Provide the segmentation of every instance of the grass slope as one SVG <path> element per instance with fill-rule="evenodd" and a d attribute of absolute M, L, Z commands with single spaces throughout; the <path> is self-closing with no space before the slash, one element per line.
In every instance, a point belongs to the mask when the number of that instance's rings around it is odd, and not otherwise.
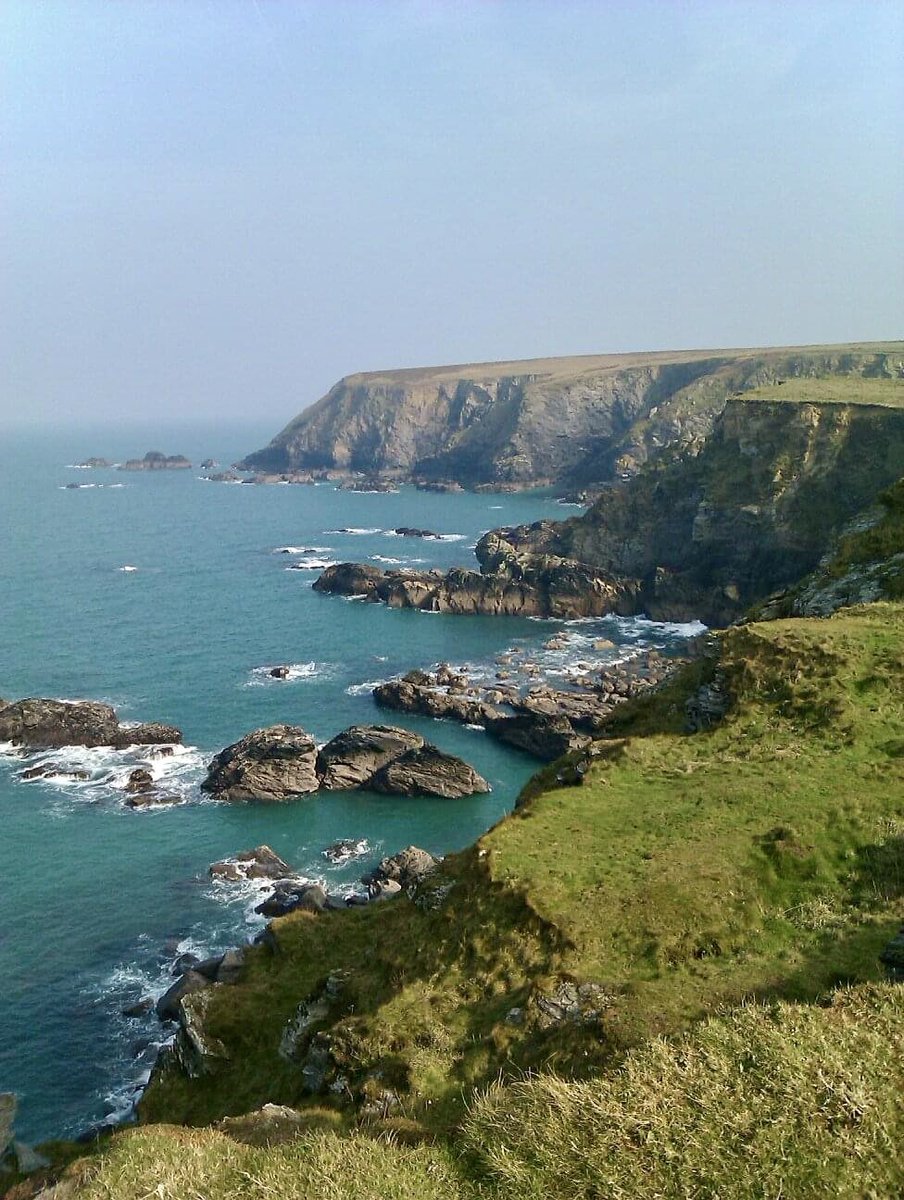
<path fill-rule="evenodd" d="M 415 899 L 316 918 L 297 913 L 273 924 L 273 945 L 253 951 L 243 983 L 213 991 L 205 1028 L 229 1056 L 211 1074 L 189 1081 L 174 1064 L 157 1074 L 142 1105 L 142 1120 L 203 1124 L 271 1102 L 334 1107 L 341 1126 L 308 1134 L 271 1160 L 260 1148 L 222 1153 L 222 1134 L 148 1128 L 116 1137 L 79 1186 L 78 1197 L 150 1195 L 186 1145 L 199 1159 L 192 1185 L 181 1175 L 164 1197 L 260 1195 L 313 1197 L 368 1195 L 374 1176 L 386 1195 L 588 1196 L 887 1195 L 900 1135 L 901 992 L 881 987 L 877 956 L 904 916 L 904 605 L 886 603 L 840 612 L 828 620 L 784 620 L 731 628 L 721 635 L 720 663 L 699 662 L 655 696 L 624 705 L 581 786 L 561 786 L 561 762 L 533 779 L 517 810 L 463 855 L 451 856 Z M 279 1036 L 299 1005 L 338 971 L 337 1000 L 313 1030 L 331 1046 L 334 1090 L 321 1097 L 306 1095 L 300 1067 L 278 1056 Z M 685 734 L 685 699 L 713 675 L 732 700 L 726 719 L 706 733 Z M 586 982 L 592 1002 L 551 1020 L 548 1002 Z M 839 984 L 870 986 L 828 1007 L 820 1005 Z M 401 1137 L 428 1140 L 412 1150 L 383 1144 Z M 651 1114 L 648 1128 L 627 1117 L 639 1111 Z M 800 1190 L 807 1170 L 818 1185 Z M 739 1013 L 709 1019 L 740 1003 Z M 520 1085 L 527 1069 L 542 1074 Z"/>

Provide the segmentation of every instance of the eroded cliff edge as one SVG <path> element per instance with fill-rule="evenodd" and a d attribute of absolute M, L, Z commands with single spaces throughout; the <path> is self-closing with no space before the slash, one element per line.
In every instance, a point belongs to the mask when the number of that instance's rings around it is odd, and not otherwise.
<path fill-rule="evenodd" d="M 242 466 L 272 473 L 327 468 L 425 481 L 452 480 L 465 485 L 555 483 L 570 487 L 628 478 L 645 464 L 658 461 L 665 452 L 700 448 L 730 396 L 787 381 L 831 378 L 847 382 L 854 392 L 860 381 L 900 378 L 904 348 L 901 343 L 753 350 L 694 351 L 543 359 L 358 374 L 341 379 L 323 398 L 295 418 L 264 448 L 248 455 Z"/>

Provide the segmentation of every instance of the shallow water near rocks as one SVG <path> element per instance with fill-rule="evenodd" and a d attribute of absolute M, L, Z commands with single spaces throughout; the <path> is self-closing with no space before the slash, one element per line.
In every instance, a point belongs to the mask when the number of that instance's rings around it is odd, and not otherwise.
<path fill-rule="evenodd" d="M 144 747 L 124 751 L 68 749 L 22 759 L 9 747 L 0 752 L 0 816 L 4 866 L 0 878 L 0 1090 L 18 1093 L 17 1135 L 31 1141 L 77 1133 L 91 1123 L 128 1112 L 165 1030 L 152 1018 L 123 1018 L 121 1009 L 168 986 L 172 962 L 184 951 L 207 954 L 246 940 L 264 923 L 250 911 L 261 889 L 209 882 L 206 868 L 214 860 L 265 842 L 302 873 L 336 890 L 349 887 L 382 856 L 413 843 L 440 854 L 464 847 L 506 812 L 537 763 L 488 739 L 480 730 L 377 710 L 369 688 L 396 673 L 446 660 L 491 678 L 496 655 L 513 647 L 562 677 L 578 660 L 601 666 L 634 647 L 673 647 L 689 628 L 615 619 L 568 624 L 511 618 L 459 617 L 394 610 L 314 593 L 310 585 L 327 562 L 353 560 L 424 566 L 474 565 L 472 546 L 492 526 L 567 515 L 548 492 L 513 495 L 431 494 L 406 487 L 389 495 L 338 491 L 332 486 L 243 486 L 206 482 L 200 470 L 135 473 L 67 467 L 95 453 L 119 462 L 151 448 L 229 463 L 268 440 L 272 428 L 215 428 L 87 430 L 7 435 L 0 459 L 0 492 L 6 540 L 0 563 L 0 695 L 103 699 L 126 721 L 162 720 L 183 728 L 186 746 L 170 757 L 152 757 Z M 454 801 L 328 793 L 277 806 L 227 806 L 203 798 L 198 788 L 211 755 L 253 728 L 277 722 L 301 724 L 321 743 L 352 723 L 380 722 L 404 725 L 472 763 L 492 785 L 492 793 Z M 125 806 L 124 783 L 136 765 L 148 766 L 162 788 L 181 802 L 135 812 Z M 322 851 L 343 837 L 367 842 L 359 855 L 332 863 Z M 21 779 L 22 768 L 41 762 L 89 776 Z M 442 540 L 394 537 L 396 526 L 427 528 L 447 536 Z M 565 630 L 567 649 L 542 649 L 552 632 Z M 284 681 L 268 676 L 274 664 L 291 668 Z M 610 639 L 614 647 L 594 651 L 594 638 Z"/>

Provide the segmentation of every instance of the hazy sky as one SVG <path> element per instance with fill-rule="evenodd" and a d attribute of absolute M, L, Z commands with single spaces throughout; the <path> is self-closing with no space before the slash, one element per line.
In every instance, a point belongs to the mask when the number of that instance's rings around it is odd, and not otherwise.
<path fill-rule="evenodd" d="M 287 0 L 3 0 L 0 9 L 3 144 L 0 417 L 2 421 L 225 417 L 272 417 L 273 432 L 343 374 L 374 368 L 587 352 L 885 339 L 904 336 L 904 69 L 904 5 L 897 2 L 662 2 Z"/>

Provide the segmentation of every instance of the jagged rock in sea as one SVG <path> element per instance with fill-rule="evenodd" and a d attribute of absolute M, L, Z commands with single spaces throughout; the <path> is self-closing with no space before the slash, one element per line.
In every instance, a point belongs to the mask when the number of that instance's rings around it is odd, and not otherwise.
<path fill-rule="evenodd" d="M 365 786 L 380 769 L 409 750 L 422 748 L 425 740 L 419 735 L 397 727 L 377 725 L 373 726 L 353 726 L 337 735 L 318 752 L 316 767 L 321 787 L 328 790 L 347 790 Z"/>
<path fill-rule="evenodd" d="M 174 727 L 156 723 L 121 727 L 112 706 L 96 701 L 66 701 L 44 698 L 26 698 L 0 705 L 0 740 L 35 748 L 63 747 L 68 745 L 124 747 L 137 744 L 182 742 L 182 733 Z"/>
<path fill-rule="evenodd" d="M 140 459 L 129 459 L 120 466 L 119 470 L 132 471 L 146 471 L 168 469 L 190 469 L 193 464 L 183 455 L 166 455 L 158 451 L 149 451 Z"/>
<path fill-rule="evenodd" d="M 298 881 L 284 880 L 278 882 L 272 894 L 255 907 L 255 912 L 268 917 L 281 917 L 298 910 L 313 913 L 324 912 L 328 906 L 328 898 L 321 885 L 307 881 Z"/>
<path fill-rule="evenodd" d="M 583 748 L 590 740 L 589 735 L 577 733 L 566 716 L 527 712 L 515 716 L 489 719 L 486 723 L 487 733 L 499 740 L 544 761 L 552 761 L 573 750 Z"/>
<path fill-rule="evenodd" d="M 236 882 L 253 879 L 279 879 L 288 878 L 295 874 L 291 867 L 267 845 L 261 845 L 255 848 L 240 852 L 232 858 L 216 861 L 209 868 L 210 878 L 231 882 Z"/>
<path fill-rule="evenodd" d="M 422 795 L 453 798 L 491 791 L 488 784 L 469 764 L 426 743 L 421 748 L 410 750 L 378 771 L 367 783 L 368 789 L 382 793 L 401 795 Z"/>
<path fill-rule="evenodd" d="M 481 725 L 489 718 L 504 715 L 500 709 L 468 694 L 457 694 L 439 690 L 430 677 L 421 672 L 410 672 L 401 679 L 389 681 L 374 688 L 373 693 L 375 702 L 380 706 L 398 711 L 416 713 L 438 719 L 449 718 L 468 724 Z M 422 675 L 425 682 L 419 682 Z"/>
<path fill-rule="evenodd" d="M 280 801 L 297 795 L 317 791 L 320 785 L 315 769 L 317 754 L 315 743 L 308 733 L 300 727 L 281 724 L 253 731 L 218 754 L 209 764 L 207 776 L 200 786 L 202 790 L 227 801 Z"/>
<path fill-rule="evenodd" d="M 79 464 L 79 467 L 100 469 L 109 468 L 114 465 L 107 458 L 99 456 L 91 456 Z"/>
<path fill-rule="evenodd" d="M 464 761 L 442 752 L 408 730 L 387 726 L 356 726 L 342 732 L 318 753 L 312 738 L 298 726 L 278 725 L 254 731 L 213 758 L 201 789 L 227 801 L 257 800 L 276 801 L 315 791 L 365 788 L 383 793 L 405 795 L 461 796 L 490 790 L 485 780 Z"/>

